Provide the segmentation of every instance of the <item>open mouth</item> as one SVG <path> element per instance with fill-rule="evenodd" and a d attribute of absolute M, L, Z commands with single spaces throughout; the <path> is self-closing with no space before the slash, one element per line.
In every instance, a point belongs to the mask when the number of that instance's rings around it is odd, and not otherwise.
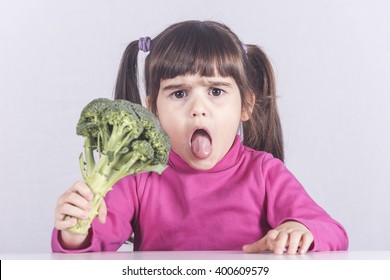
<path fill-rule="evenodd" d="M 200 159 L 204 159 L 209 157 L 212 151 L 212 139 L 209 133 L 204 129 L 196 129 L 193 133 L 191 137 L 191 150 L 194 156 Z"/>

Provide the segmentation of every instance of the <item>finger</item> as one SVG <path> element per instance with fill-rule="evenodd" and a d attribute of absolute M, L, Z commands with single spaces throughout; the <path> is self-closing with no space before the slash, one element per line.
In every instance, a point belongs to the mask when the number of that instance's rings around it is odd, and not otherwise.
<path fill-rule="evenodd" d="M 288 241 L 288 247 L 287 254 L 293 255 L 291 254 L 296 254 L 301 242 L 302 234 L 301 232 L 294 232 L 290 233 Z"/>
<path fill-rule="evenodd" d="M 100 223 L 104 224 L 106 223 L 107 209 L 106 205 L 104 200 L 102 200 L 102 202 L 100 206 L 98 215 L 98 219 Z"/>
<path fill-rule="evenodd" d="M 273 242 L 274 241 L 276 240 L 279 234 L 279 231 L 275 230 L 270 230 L 269 232 L 268 230 L 267 237 L 268 235 L 268 240 Z"/>
<path fill-rule="evenodd" d="M 77 224 L 77 219 L 73 217 L 67 216 L 67 218 L 62 220 L 56 220 L 55 223 L 55 228 L 58 230 L 64 230 L 69 228 Z"/>
<path fill-rule="evenodd" d="M 253 243 L 249 244 L 243 246 L 243 251 L 246 253 L 258 253 L 273 249 L 273 243 L 278 234 L 278 232 L 274 230 L 270 230 L 262 239 Z"/>
<path fill-rule="evenodd" d="M 71 193 L 67 193 L 69 194 L 63 199 L 64 203 L 62 204 L 70 204 L 82 209 L 86 211 L 89 211 L 91 208 L 91 202 L 86 199 L 78 193 L 72 192 Z"/>
<path fill-rule="evenodd" d="M 310 233 L 304 233 L 301 239 L 301 245 L 299 250 L 298 251 L 299 254 L 305 254 L 309 249 L 314 240 L 312 234 Z"/>
<path fill-rule="evenodd" d="M 84 210 L 78 207 L 71 204 L 64 204 L 58 211 L 56 218 L 58 220 L 63 220 L 68 216 L 69 216 L 83 220 L 87 219 L 89 216 L 89 210 Z"/>
<path fill-rule="evenodd" d="M 92 192 L 86 183 L 82 181 L 79 181 L 75 183 L 70 190 L 72 192 L 76 192 L 78 193 L 88 201 L 92 201 L 93 197 L 93 193 Z"/>
<path fill-rule="evenodd" d="M 243 248 L 242 248 L 245 253 L 258 253 L 263 252 L 267 250 L 266 244 L 266 240 L 265 237 L 261 239 L 260 240 L 253 243 L 244 245 Z"/>
<path fill-rule="evenodd" d="M 273 250 L 274 254 L 280 255 L 283 254 L 288 243 L 288 240 L 289 234 L 283 231 L 281 232 L 279 232 L 278 236 L 275 241 Z"/>
<path fill-rule="evenodd" d="M 93 199 L 93 194 L 92 192 L 86 183 L 82 181 L 77 181 L 79 182 L 74 183 L 71 188 L 68 189 L 59 199 L 59 201 L 63 201 L 67 199 L 71 194 L 76 194 L 88 201 L 92 201 Z"/>

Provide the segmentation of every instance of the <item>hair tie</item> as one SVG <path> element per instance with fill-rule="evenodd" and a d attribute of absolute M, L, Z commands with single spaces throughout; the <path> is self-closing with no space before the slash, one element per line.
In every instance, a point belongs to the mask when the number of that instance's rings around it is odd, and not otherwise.
<path fill-rule="evenodd" d="M 149 37 L 140 37 L 139 40 L 138 44 L 139 50 L 142 50 L 140 51 L 146 52 L 150 51 L 151 43 L 151 38 Z"/>
<path fill-rule="evenodd" d="M 242 43 L 242 46 L 244 50 L 245 54 L 247 54 L 248 50 L 248 48 L 246 44 Z"/>

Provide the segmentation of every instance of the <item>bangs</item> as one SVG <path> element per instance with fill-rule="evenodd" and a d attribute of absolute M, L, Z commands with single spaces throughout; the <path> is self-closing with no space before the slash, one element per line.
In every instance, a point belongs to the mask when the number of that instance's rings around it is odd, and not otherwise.
<path fill-rule="evenodd" d="M 169 79 L 177 76 L 191 74 L 197 74 L 208 77 L 219 75 L 225 77 L 229 76 L 235 79 L 237 83 L 240 83 L 243 70 L 241 45 L 236 42 L 224 32 L 215 28 L 210 28 L 205 24 L 194 25 L 190 23 L 188 26 L 179 28 L 170 32 L 165 36 L 151 53 L 155 56 L 152 60 L 156 63 L 150 68 L 154 81 L 160 81 L 163 79 Z"/>

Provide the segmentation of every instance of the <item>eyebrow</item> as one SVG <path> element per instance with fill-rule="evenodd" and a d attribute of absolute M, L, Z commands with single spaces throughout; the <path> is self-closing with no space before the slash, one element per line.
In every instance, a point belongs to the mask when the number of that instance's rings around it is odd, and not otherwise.
<path fill-rule="evenodd" d="M 162 88 L 163 91 L 179 89 L 186 89 L 191 88 L 191 84 L 187 83 L 182 83 L 178 82 L 180 83 L 171 83 L 167 85 Z M 208 80 L 203 83 L 203 84 L 207 86 L 220 87 L 220 86 L 229 87 L 231 88 L 232 87 L 232 83 L 229 82 Z"/>
<path fill-rule="evenodd" d="M 177 83 L 171 83 L 173 84 L 168 84 L 168 85 L 163 87 L 162 89 L 163 91 L 181 89 L 190 87 L 189 86 L 189 84 Z"/>
<path fill-rule="evenodd" d="M 210 80 L 212 81 L 207 81 L 206 84 L 211 86 L 215 86 L 217 87 L 219 86 L 232 87 L 232 84 L 228 82 L 220 81 L 214 81 Z"/>

